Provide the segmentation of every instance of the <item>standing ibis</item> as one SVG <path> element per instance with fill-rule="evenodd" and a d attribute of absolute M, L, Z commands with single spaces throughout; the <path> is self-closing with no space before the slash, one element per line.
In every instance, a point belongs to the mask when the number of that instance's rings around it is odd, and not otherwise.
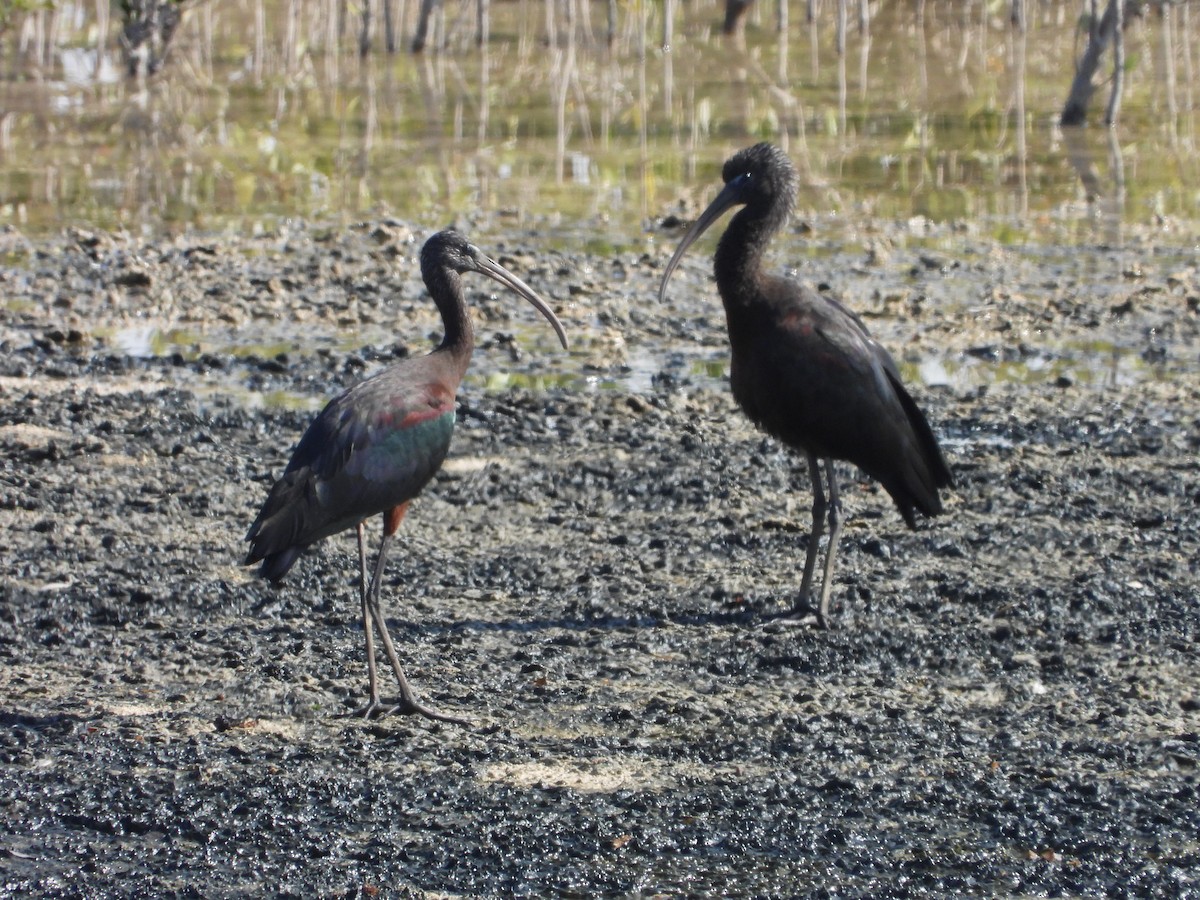
<path fill-rule="evenodd" d="M 812 522 L 800 592 L 793 611 L 797 619 L 813 612 L 810 595 L 819 542 L 828 516 L 830 531 L 819 604 L 815 609 L 818 625 L 828 628 L 831 581 L 842 524 L 833 460 L 848 460 L 884 485 L 909 527 L 915 527 L 914 509 L 929 517 L 943 511 L 938 489 L 953 486 L 953 478 L 927 420 L 904 387 L 893 359 L 871 337 L 862 321 L 836 300 L 799 283 L 764 271 L 763 256 L 770 239 L 788 223 L 798 186 L 798 176 L 786 153 L 768 143 L 761 143 L 734 154 L 723 167 L 724 188 L 689 229 L 668 264 L 660 288 L 660 302 L 665 298 L 668 282 L 686 249 L 728 209 L 741 205 L 718 243 L 714 264 L 715 279 L 724 305 L 731 350 L 731 381 L 734 398 L 755 425 L 806 456 L 813 489 Z M 829 499 L 823 494 L 819 461 L 824 460 Z"/>
<path fill-rule="evenodd" d="M 474 344 L 473 331 L 462 288 L 460 273 L 475 272 L 488 276 L 524 297 L 551 323 L 564 347 L 568 346 L 564 328 L 547 304 L 525 283 L 492 260 L 455 230 L 445 230 L 430 237 L 420 255 L 422 277 L 440 312 L 445 331 L 441 345 L 425 356 L 403 359 L 336 396 L 312 422 L 298 444 L 282 477 L 274 484 L 246 538 L 251 544 L 245 565 L 261 562 L 260 575 L 278 583 L 304 550 L 316 542 L 350 528 L 357 528 L 360 569 L 361 607 L 369 677 L 369 700 L 361 712 L 366 716 L 396 712 L 465 725 L 466 721 L 417 702 L 407 682 L 381 608 L 380 591 L 387 551 L 410 503 L 437 473 L 447 455 L 456 416 L 456 393 L 469 364 Z M 390 707 L 381 702 L 376 666 L 374 637 L 377 632 L 400 689 L 399 702 Z M 376 514 L 382 517 L 383 536 L 369 583 L 365 546 L 365 522 Z"/>

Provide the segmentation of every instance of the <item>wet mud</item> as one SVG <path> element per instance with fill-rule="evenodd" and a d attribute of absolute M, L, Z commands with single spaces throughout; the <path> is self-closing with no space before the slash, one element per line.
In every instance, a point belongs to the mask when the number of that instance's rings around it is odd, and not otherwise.
<path fill-rule="evenodd" d="M 834 629 L 784 628 L 773 620 L 797 592 L 811 503 L 804 464 L 737 414 L 723 374 L 724 322 L 702 247 L 676 272 L 666 304 L 655 302 L 661 270 L 681 232 L 661 226 L 610 257 L 550 249 L 549 230 L 510 231 L 478 242 L 551 301 L 574 340 L 568 356 L 527 306 L 480 278 L 466 280 L 479 340 L 448 465 L 412 508 L 388 570 L 384 598 L 413 686 L 424 700 L 473 720 L 469 729 L 398 717 L 366 721 L 347 715 L 366 695 L 352 534 L 323 542 L 275 590 L 241 567 L 244 532 L 307 422 L 327 397 L 402 354 L 425 352 L 440 326 L 415 267 L 422 231 L 383 221 L 255 237 L 148 242 L 80 231 L 33 243 L 10 231 L 0 237 L 0 399 L 0 558 L 0 894 L 8 896 L 346 896 L 669 895 L 798 896 L 1195 895 L 1200 874 L 1200 610 L 1200 311 L 1200 270 L 1161 230 L 1132 233 L 1125 247 L 999 247 L 970 232 L 910 221 L 835 240 L 797 228 L 778 244 L 772 263 L 839 292 L 894 354 L 943 443 L 957 481 L 943 516 L 909 532 L 881 489 L 846 465 L 839 470 L 846 520 L 834 592 Z"/>

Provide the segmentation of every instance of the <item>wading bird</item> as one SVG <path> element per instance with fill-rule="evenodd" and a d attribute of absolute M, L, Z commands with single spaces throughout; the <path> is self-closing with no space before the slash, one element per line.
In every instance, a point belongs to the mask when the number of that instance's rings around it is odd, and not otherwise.
<path fill-rule="evenodd" d="M 260 575 L 278 583 L 309 545 L 352 527 L 357 529 L 362 613 L 369 675 L 369 698 L 362 715 L 414 714 L 462 725 L 466 721 L 417 702 L 404 675 L 379 602 L 387 549 L 411 502 L 437 473 L 447 455 L 456 415 L 456 393 L 469 364 L 475 342 L 459 274 L 472 271 L 488 276 L 524 297 L 550 322 L 565 349 L 566 331 L 550 308 L 531 288 L 451 229 L 429 237 L 420 254 L 422 277 L 442 316 L 445 331 L 441 345 L 426 356 L 401 360 L 332 399 L 304 433 L 282 477 L 273 486 L 246 538 L 251 544 L 245 565 L 261 562 Z M 400 701 L 392 707 L 381 703 L 373 639 L 377 632 L 400 689 Z M 365 520 L 382 515 L 383 535 L 369 584 L 365 546 Z"/>
<path fill-rule="evenodd" d="M 930 517 L 942 512 L 939 488 L 953 486 L 953 479 L 928 422 L 904 387 L 892 357 L 871 338 L 863 322 L 839 302 L 794 281 L 764 272 L 763 255 L 770 240 L 789 220 L 798 186 L 797 172 L 783 151 L 763 142 L 739 152 L 726 161 L 722 175 L 725 187 L 688 230 L 668 264 L 660 288 L 660 302 L 665 299 L 669 279 L 687 248 L 729 208 L 741 205 L 718 243 L 714 264 L 715 279 L 724 305 L 731 348 L 731 384 L 735 399 L 755 425 L 806 456 L 813 489 L 812 523 L 800 593 L 793 612 L 797 618 L 812 613 L 811 589 L 819 541 L 828 515 L 830 531 L 819 604 L 815 609 L 818 625 L 829 627 L 829 591 L 842 524 L 833 460 L 848 460 L 884 485 L 909 527 L 915 527 L 914 509 Z M 820 460 L 824 460 L 829 500 L 822 491 Z"/>

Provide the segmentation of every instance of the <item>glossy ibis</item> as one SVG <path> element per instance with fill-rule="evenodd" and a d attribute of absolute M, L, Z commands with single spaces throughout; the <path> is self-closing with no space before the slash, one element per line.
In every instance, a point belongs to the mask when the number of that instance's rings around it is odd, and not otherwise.
<path fill-rule="evenodd" d="M 953 486 L 953 479 L 928 422 L 904 387 L 893 359 L 870 335 L 861 320 L 835 299 L 763 270 L 763 256 L 770 239 L 789 221 L 799 178 L 785 152 L 764 142 L 736 153 L 723 165 L 724 188 L 688 230 L 668 264 L 659 291 L 663 301 L 670 278 L 686 249 L 728 209 L 741 205 L 718 243 L 713 268 L 724 307 L 731 348 L 731 381 L 734 399 L 757 426 L 806 456 L 813 489 L 812 523 L 800 593 L 793 612 L 797 617 L 813 612 L 810 593 L 818 548 L 828 514 L 830 532 L 819 605 L 815 608 L 818 624 L 828 628 L 831 581 L 842 524 L 833 460 L 848 460 L 884 485 L 909 527 L 915 527 L 914 509 L 930 517 L 943 511 L 938 489 Z M 824 460 L 829 499 L 823 494 L 819 461 Z"/>
<path fill-rule="evenodd" d="M 380 604 L 380 589 L 387 551 L 410 503 L 436 474 L 447 455 L 456 415 L 456 392 L 469 365 L 474 343 L 471 319 L 465 304 L 460 273 L 477 271 L 521 295 L 549 320 L 565 348 L 568 342 L 562 325 L 547 304 L 532 289 L 452 229 L 429 237 L 420 255 L 422 277 L 441 314 L 445 331 L 441 345 L 426 356 L 404 359 L 333 398 L 304 433 L 282 477 L 273 486 L 246 538 L 251 544 L 245 564 L 261 562 L 260 575 L 278 583 L 301 553 L 315 542 L 353 527 L 357 529 L 360 566 L 360 589 L 369 678 L 369 701 L 360 711 L 367 716 L 394 712 L 461 724 L 466 721 L 417 702 L 404 675 Z M 375 631 L 399 685 L 400 701 L 388 709 L 381 703 L 375 656 Z M 381 514 L 384 533 L 369 583 L 365 546 L 365 520 Z"/>

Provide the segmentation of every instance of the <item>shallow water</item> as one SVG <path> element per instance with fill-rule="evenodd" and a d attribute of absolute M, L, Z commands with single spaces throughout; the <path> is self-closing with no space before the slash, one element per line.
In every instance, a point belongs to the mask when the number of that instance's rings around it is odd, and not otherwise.
<path fill-rule="evenodd" d="M 458 217 L 514 221 L 588 221 L 594 250 L 635 244 L 645 222 L 704 200 L 728 151 L 760 137 L 785 143 L 807 176 L 800 209 L 831 211 L 850 222 L 921 215 L 938 220 L 983 219 L 999 240 L 1089 240 L 1153 216 L 1198 218 L 1195 88 L 1183 77 L 1192 67 L 1197 25 L 1178 10 L 1169 36 L 1157 18 L 1134 25 L 1129 34 L 1130 73 L 1122 121 L 1111 146 L 1104 128 L 1064 133 L 1055 123 L 1081 42 L 1066 4 L 1038 4 L 1026 35 L 971 5 L 929 3 L 922 28 L 911 10 L 884 7 L 861 33 L 851 21 L 840 58 L 832 7 L 811 27 L 797 9 L 779 34 L 770 4 L 753 8 L 743 41 L 720 35 L 718 4 L 693 2 L 676 11 L 670 49 L 663 48 L 663 7 L 638 2 L 619 8 L 615 45 L 605 46 L 605 4 L 585 4 L 573 29 L 561 14 L 550 31 L 544 6 L 527 2 L 493 4 L 489 40 L 477 49 L 468 7 L 451 4 L 441 14 L 442 51 L 356 54 L 356 20 L 332 38 L 326 8 L 312 2 L 207 4 L 188 13 L 164 73 L 144 84 L 123 77 L 115 39 L 101 44 L 93 10 L 64 4 L 56 20 L 57 43 L 36 60 L 32 51 L 10 54 L 0 89 L 5 110 L 0 166 L 0 219 L 33 233 L 73 224 L 166 233 L 190 229 L 253 231 L 296 216 L 333 220 L 387 212 L 433 227 Z M 1105 98 L 1103 85 L 1094 104 L 1098 120 Z"/>
<path fill-rule="evenodd" d="M 1099 389 L 1123 387 L 1146 381 L 1170 381 L 1195 361 L 1158 359 L 1146 351 L 1109 342 L 1074 342 L 1049 350 L 1042 350 L 1013 359 L 997 352 L 928 356 L 900 363 L 904 379 L 931 387 L 947 387 L 957 392 L 999 383 L 1089 387 Z M 553 372 L 504 371 L 491 366 L 479 366 L 482 371 L 467 374 L 465 388 L 490 393 L 515 388 L 534 390 L 567 389 L 572 391 L 619 390 L 636 393 L 650 390 L 658 377 L 664 375 L 698 385 L 718 386 L 728 381 L 728 357 L 724 350 L 709 358 L 675 355 L 663 356 L 649 349 L 630 348 L 621 367 L 602 373 L 588 372 L 583 352 L 574 354 L 575 364 L 557 357 L 552 340 L 537 338 L 532 331 L 519 335 L 518 344 L 552 363 Z M 173 356 L 192 361 L 204 354 L 246 356 L 269 359 L 283 353 L 290 356 L 330 349 L 352 352 L 361 346 L 359 334 L 352 332 L 324 341 L 281 339 L 273 342 L 212 340 L 195 333 L 140 325 L 112 333 L 111 344 L 133 357 Z M 249 390 L 235 380 L 215 372 L 210 388 L 223 396 L 236 396 L 249 408 L 275 408 L 319 410 L 329 398 L 311 390 Z"/>

